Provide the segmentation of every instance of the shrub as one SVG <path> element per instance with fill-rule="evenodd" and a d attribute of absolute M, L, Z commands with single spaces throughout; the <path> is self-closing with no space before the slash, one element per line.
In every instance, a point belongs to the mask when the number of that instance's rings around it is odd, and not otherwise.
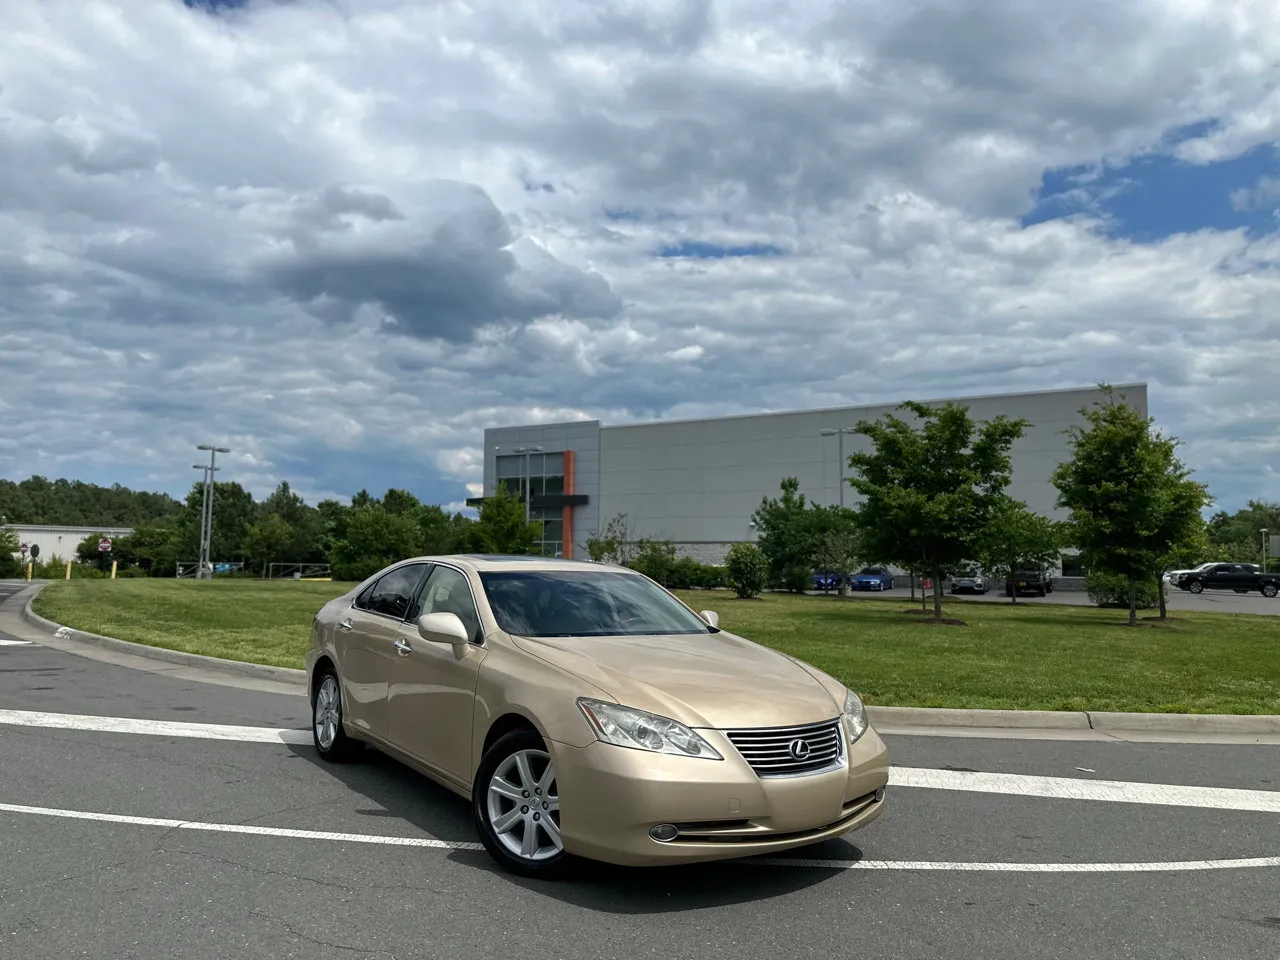
<path fill-rule="evenodd" d="M 813 571 L 805 566 L 792 564 L 783 569 L 779 586 L 783 589 L 791 592 L 802 593 L 811 586 Z"/>
<path fill-rule="evenodd" d="M 117 579 L 124 578 L 144 578 L 148 576 L 148 572 L 141 567 L 137 566 L 118 568 L 116 575 Z"/>
<path fill-rule="evenodd" d="M 1102 608 L 1129 609 L 1128 584 L 1124 577 L 1100 572 L 1089 572 L 1086 578 L 1086 590 L 1091 601 L 1097 606 Z M 1136 609 L 1148 609 L 1158 605 L 1159 597 L 1155 583 L 1141 580 L 1137 583 L 1136 598 Z"/>
<path fill-rule="evenodd" d="M 671 562 L 667 574 L 668 581 L 664 585 L 671 589 L 712 589 L 726 585 L 724 567 L 703 564 L 689 557 L 682 557 Z"/>
<path fill-rule="evenodd" d="M 675 581 L 680 574 L 677 569 L 680 562 L 676 560 L 674 546 L 668 541 L 658 541 L 644 540 L 640 542 L 639 552 L 629 566 L 669 589 L 677 588 Z"/>
<path fill-rule="evenodd" d="M 732 545 L 727 554 L 725 566 L 728 582 L 739 598 L 757 597 L 764 589 L 769 572 L 768 561 L 758 547 L 750 543 L 740 542 Z"/>

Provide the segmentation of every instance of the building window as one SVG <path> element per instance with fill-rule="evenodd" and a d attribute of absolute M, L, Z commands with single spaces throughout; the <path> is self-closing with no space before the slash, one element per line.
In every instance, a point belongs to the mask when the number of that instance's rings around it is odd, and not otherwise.
<path fill-rule="evenodd" d="M 496 474 L 499 485 L 522 503 L 527 495 L 532 502 L 544 495 L 558 495 L 564 493 L 564 453 L 539 453 L 526 456 L 521 454 L 502 455 L 497 458 Z M 542 507 L 530 505 L 530 519 L 539 524 L 541 532 L 539 543 L 540 552 L 547 556 L 558 556 L 563 554 L 563 507 Z"/>

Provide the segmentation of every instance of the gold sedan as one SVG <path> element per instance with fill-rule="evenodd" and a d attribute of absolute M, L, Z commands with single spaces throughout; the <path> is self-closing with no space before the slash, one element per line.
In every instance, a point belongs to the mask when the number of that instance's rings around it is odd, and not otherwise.
<path fill-rule="evenodd" d="M 774 853 L 842 835 L 874 820 L 882 812 L 889 757 L 854 691 L 806 663 L 720 630 L 714 612 L 696 613 L 663 588 L 633 570 L 601 564 L 528 557 L 450 556 L 411 559 L 390 566 L 322 608 L 315 618 L 306 660 L 316 749 L 326 760 L 347 760 L 368 742 L 471 801 L 479 839 L 504 868 L 530 877 L 555 875 L 575 856 L 626 865 L 649 865 Z"/>

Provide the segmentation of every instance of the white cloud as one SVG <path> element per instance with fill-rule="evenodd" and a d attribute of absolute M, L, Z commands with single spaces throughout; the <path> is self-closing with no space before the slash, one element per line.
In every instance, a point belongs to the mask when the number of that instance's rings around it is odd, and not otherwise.
<path fill-rule="evenodd" d="M 306 494 L 419 482 L 444 501 L 476 488 L 484 425 L 594 417 L 610 422 L 1147 378 L 1160 421 L 1189 442 L 1184 453 L 1228 496 L 1266 495 L 1280 430 L 1273 380 L 1280 346 L 1277 240 L 1209 230 L 1141 245 L 1111 235 L 1095 215 L 1019 228 L 1046 168 L 1123 160 L 1156 149 L 1208 163 L 1280 138 L 1273 81 L 1280 31 L 1275 5 L 1090 1 L 1060 9 L 984 0 L 804 4 L 557 0 L 430 5 L 402 0 L 259 2 L 214 17 L 176 2 L 84 4 L 25 5 L 10 15 L 0 46 L 7 67 L 0 103 L 0 469 L 11 475 L 125 471 L 184 487 L 193 443 L 222 438 L 235 450 L 226 468 L 260 494 L 283 478 Z M 683 243 L 780 250 L 779 256 L 655 257 Z M 1274 177 L 1231 195 L 1239 210 L 1275 204 Z M 1193 123 L 1198 135 L 1169 148 L 1173 133 Z"/>

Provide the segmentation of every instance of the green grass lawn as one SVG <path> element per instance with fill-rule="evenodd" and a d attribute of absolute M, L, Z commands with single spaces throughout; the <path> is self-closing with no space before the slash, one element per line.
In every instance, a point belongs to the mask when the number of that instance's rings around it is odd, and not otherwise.
<path fill-rule="evenodd" d="M 1049 604 L 998 604 L 947 600 L 947 615 L 964 620 L 966 627 L 937 626 L 903 612 L 912 605 L 904 600 L 769 595 L 757 600 L 736 600 L 729 593 L 693 591 L 681 595 L 695 610 L 716 609 L 726 629 L 806 660 L 860 691 L 869 703 L 937 707 L 1261 714 L 1280 714 L 1280 617 L 1178 612 L 1176 620 L 1130 628 L 1124 625 L 1125 612 Z M 41 592 L 34 607 L 43 617 L 87 631 L 178 650 L 282 666 L 301 667 L 312 615 L 325 601 L 349 588 L 347 584 L 243 581 L 87 580 L 52 583 Z"/>

